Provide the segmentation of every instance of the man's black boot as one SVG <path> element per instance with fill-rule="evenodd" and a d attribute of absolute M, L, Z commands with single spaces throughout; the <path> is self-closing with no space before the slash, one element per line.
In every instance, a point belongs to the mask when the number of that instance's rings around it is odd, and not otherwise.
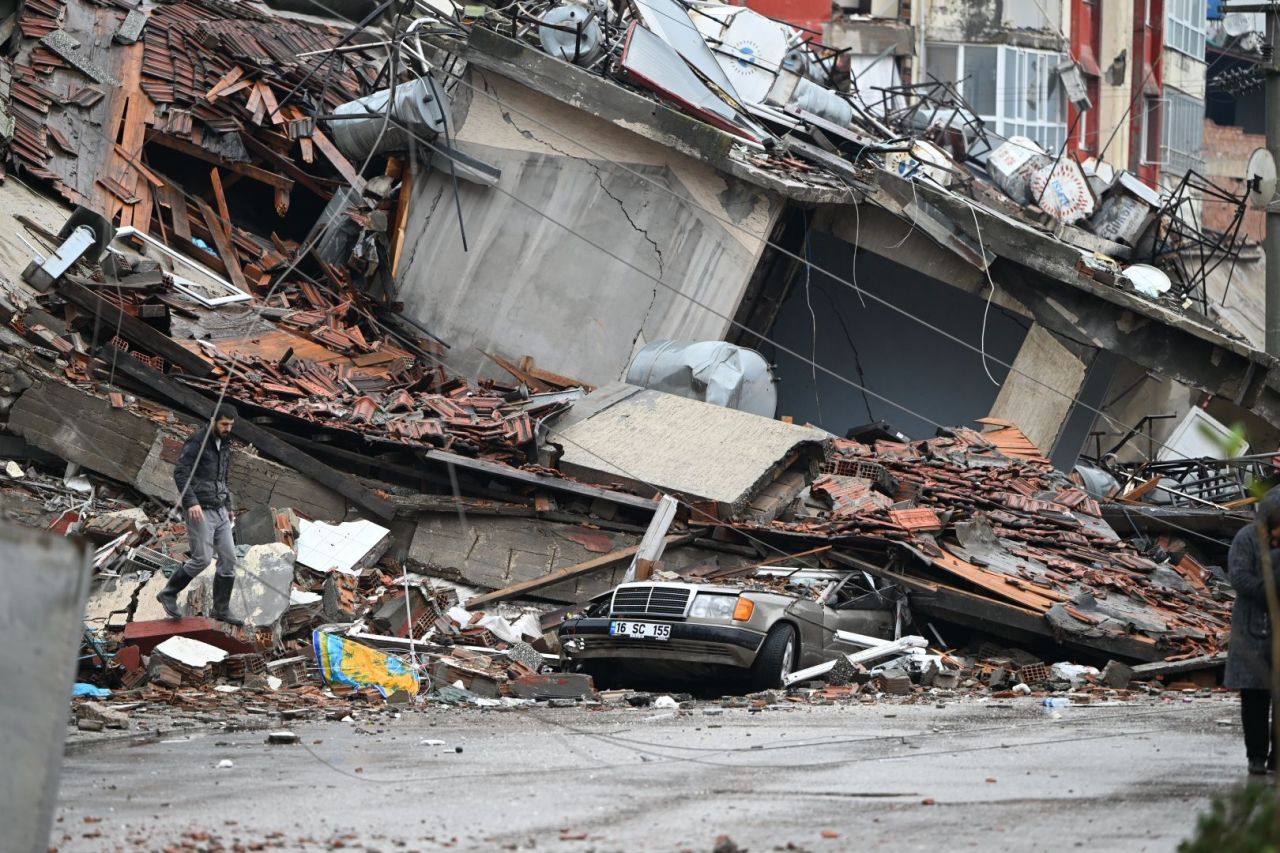
<path fill-rule="evenodd" d="M 213 606 L 212 615 L 214 619 L 235 626 L 243 626 L 244 622 L 231 616 L 229 610 L 231 594 L 235 583 L 235 576 L 226 576 L 215 574 L 213 584 Z"/>
<path fill-rule="evenodd" d="M 169 618 L 180 619 L 183 615 L 178 606 L 177 599 L 178 594 L 190 584 L 192 578 L 184 569 L 180 568 L 172 574 L 163 590 L 157 594 L 156 598 L 161 604 Z"/>

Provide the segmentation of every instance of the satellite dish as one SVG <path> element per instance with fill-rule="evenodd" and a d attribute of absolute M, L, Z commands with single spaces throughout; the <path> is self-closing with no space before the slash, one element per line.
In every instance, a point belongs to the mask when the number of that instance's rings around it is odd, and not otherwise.
<path fill-rule="evenodd" d="M 1275 196 L 1277 185 L 1277 173 L 1275 161 L 1270 151 L 1264 148 L 1259 148 L 1252 153 L 1247 165 L 1245 179 L 1249 206 L 1255 209 L 1264 209 L 1268 207 Z"/>
<path fill-rule="evenodd" d="M 1122 277 L 1128 280 L 1138 292 L 1150 298 L 1158 298 L 1171 289 L 1171 281 L 1168 275 L 1162 271 L 1149 265 L 1141 264 L 1133 264 L 1123 270 Z"/>
<path fill-rule="evenodd" d="M 733 15 L 718 37 L 720 44 L 714 45 L 717 61 L 731 81 L 744 103 L 754 104 L 762 103 L 773 85 L 788 53 L 787 35 L 783 25 L 745 8 Z"/>

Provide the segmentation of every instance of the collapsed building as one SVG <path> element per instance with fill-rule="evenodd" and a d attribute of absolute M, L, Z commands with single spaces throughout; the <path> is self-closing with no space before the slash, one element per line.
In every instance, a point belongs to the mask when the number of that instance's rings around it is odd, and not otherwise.
<path fill-rule="evenodd" d="M 1273 425 L 1280 402 L 1276 362 L 1226 330 L 1207 308 L 1206 278 L 1234 248 L 1193 228 L 1180 194 L 1162 195 L 1104 161 L 1079 162 L 1025 137 L 992 135 L 953 85 L 857 87 L 836 52 L 746 8 L 645 0 L 623 8 L 515 3 L 353 28 L 295 12 L 202 0 L 134 7 L 41 1 L 22 5 L 6 71 L 9 168 L 79 209 L 63 223 L 23 218 L 18 242 L 31 247 L 0 303 L 6 440 L 8 511 L 101 540 L 100 629 L 146 650 L 148 589 L 182 551 L 171 471 L 181 442 L 224 396 L 242 410 L 233 472 L 255 547 L 286 546 L 285 587 L 257 647 L 296 657 L 309 630 L 336 621 L 392 650 L 474 628 L 456 608 L 525 596 L 545 603 L 537 624 L 466 638 L 490 650 L 519 643 L 553 657 L 555 619 L 624 579 L 666 494 L 680 498 L 680 512 L 665 521 L 661 577 L 700 577 L 794 559 L 858 573 L 908 590 L 914 622 L 942 647 L 952 629 L 1104 660 L 1210 668 L 1223 648 L 1231 598 L 1220 572 L 1225 536 L 1247 519 L 1249 482 L 1267 476 L 1263 460 L 1114 464 L 1069 478 L 1118 364 L 1155 372 Z M 336 565 L 301 553 L 323 524 L 359 524 L 377 534 Z M 842 318 L 850 300 L 876 307 L 852 333 L 818 335 L 818 316 Z M 729 341 L 777 360 L 777 402 L 746 393 L 775 379 Z M 712 351 L 657 352 L 671 341 L 713 342 Z M 425 577 L 460 585 L 473 598 L 441 594 Z"/>

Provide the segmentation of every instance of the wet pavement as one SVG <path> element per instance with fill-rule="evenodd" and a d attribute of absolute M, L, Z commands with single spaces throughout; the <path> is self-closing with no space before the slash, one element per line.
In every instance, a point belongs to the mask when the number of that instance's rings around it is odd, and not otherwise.
<path fill-rule="evenodd" d="M 1072 707 L 1053 717 L 1034 698 L 902 705 L 775 706 L 759 711 L 701 703 L 692 710 L 547 708 L 381 712 L 350 720 L 288 724 L 300 743 L 269 747 L 263 731 L 197 731 L 136 743 L 120 740 L 80 747 L 67 756 L 52 844 L 61 851 L 138 850 L 437 850 L 712 850 L 719 835 L 750 851 L 878 849 L 1174 850 L 1211 796 L 1244 779 L 1236 700 L 1217 694 L 1211 698 L 1178 697 Z"/>

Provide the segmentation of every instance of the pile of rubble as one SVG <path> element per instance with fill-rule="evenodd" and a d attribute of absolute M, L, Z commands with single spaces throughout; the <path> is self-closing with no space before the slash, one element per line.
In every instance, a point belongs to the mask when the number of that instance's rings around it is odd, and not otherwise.
<path fill-rule="evenodd" d="M 1124 641 L 1113 652 L 1144 646 L 1160 649 L 1159 657 L 1170 661 L 1218 654 L 1224 646 L 1233 598 L 1222 572 L 1211 572 L 1187 551 L 1173 555 L 1144 539 L 1145 553 L 1121 537 L 1101 516 L 1101 506 L 1071 479 L 1055 471 L 1017 428 L 1008 423 L 987 421 L 988 433 L 959 427 L 940 437 L 916 442 L 835 440 L 820 474 L 794 504 L 768 525 L 740 521 L 738 528 L 774 541 L 781 532 L 792 548 L 802 543 L 838 545 L 829 557 L 845 565 L 871 571 L 920 591 L 972 589 L 998 609 L 1041 614 L 1057 636 L 1105 649 L 1109 640 Z"/>
<path fill-rule="evenodd" d="M 1111 490 L 1059 474 L 1012 424 L 990 421 L 916 442 L 887 435 L 851 439 L 700 404 L 698 435 L 671 439 L 685 415 L 638 416 L 661 407 L 632 387 L 602 389 L 494 354 L 510 381 L 472 380 L 445 369 L 448 346 L 405 318 L 394 294 L 414 176 L 442 156 L 464 181 L 493 181 L 484 164 L 449 147 L 445 88 L 427 73 L 477 39 L 521 38 L 553 56 L 663 100 L 734 136 L 734 168 L 791 177 L 887 205 L 983 270 L 994 256 L 956 228 L 978 211 L 1065 242 L 1080 273 L 1186 307 L 1203 273 L 1171 259 L 1187 240 L 1209 240 L 1180 225 L 1178 196 L 1161 200 L 1124 173 L 1045 152 L 1028 139 L 991 140 L 952 86 L 902 87 L 874 100 L 857 90 L 837 54 L 746 8 L 648 0 L 592 13 L 583 24 L 559 17 L 578 7 L 538 2 L 469 9 L 461 21 L 433 13 L 403 33 L 405 67 L 383 67 L 376 45 L 353 43 L 335 27 L 208 0 L 181 0 L 149 9 L 52 0 L 23 6 L 16 58 L 5 62 L 11 162 L 81 208 L 58 234 L 23 221 L 40 254 L 0 303 L 0 413 L 18 442 L 0 494 L 28 522 L 90 537 L 99 546 L 86 656 L 110 686 L 198 706 L 244 690 L 260 699 L 284 689 L 295 703 L 416 695 L 480 705 L 590 695 L 590 680 L 560 672 L 550 603 L 577 604 L 605 589 L 650 545 L 639 538 L 671 494 L 680 502 L 646 538 L 671 544 L 653 578 L 703 578 L 812 597 L 819 593 L 766 565 L 866 574 L 908 591 L 907 629 L 946 645 L 932 622 L 986 631 L 994 625 L 1096 660 L 1177 662 L 1220 656 L 1232 598 L 1221 577 L 1186 548 L 1121 537 L 1107 519 L 1107 505 L 1168 487 L 1162 471 L 1129 474 Z M 198 584 L 187 601 L 193 619 L 163 620 L 153 596 L 185 552 L 185 527 L 171 514 L 175 449 L 224 396 L 240 406 L 234 476 L 252 480 L 252 508 L 237 522 L 245 572 L 232 611 L 255 627 L 233 631 L 202 618 L 211 596 Z M 898 654 L 871 671 L 852 661 L 828 671 L 887 693 L 969 681 L 995 691 L 1052 682 L 986 655 L 967 663 L 942 649 Z M 532 520 L 588 554 L 575 561 L 528 552 L 524 542 L 473 559 L 480 535 L 451 563 L 418 512 Z M 405 99 L 438 112 L 415 125 L 398 112 L 392 135 L 362 136 L 361 111 L 387 92 L 389 73 Z M 604 412 L 637 460 L 613 463 L 580 444 L 598 435 Z M 711 465 L 734 470 L 732 484 L 701 482 L 710 447 L 750 446 Z M 94 445 L 138 421 L 156 427 L 135 444 Z M 777 59 L 743 57 L 746 29 Z M 105 38 L 92 62 L 76 42 Z M 1173 287 L 1134 271 L 1151 262 Z M 644 453 L 665 457 L 646 470 Z"/>
<path fill-rule="evenodd" d="M 262 692 L 283 690 L 280 701 L 323 705 L 331 699 L 388 697 L 394 692 L 376 678 L 348 678 L 340 659 L 327 670 L 318 647 L 330 633 L 368 650 L 385 649 L 414 663 L 413 691 L 451 702 L 467 699 L 543 698 L 545 674 L 558 659 L 549 653 L 538 613 L 548 608 L 503 606 L 497 611 L 467 611 L 458 604 L 472 592 L 445 581 L 406 573 L 384 554 L 390 542 L 388 529 L 363 521 L 332 525 L 299 519 L 289 511 L 249 514 L 237 520 L 239 579 L 230 612 L 247 627 L 235 627 L 206 618 L 212 603 L 207 576 L 200 576 L 184 600 L 185 619 L 167 619 L 155 597 L 185 550 L 185 526 L 175 521 L 152 522 L 141 508 L 95 514 L 88 501 L 69 530 L 105 543 L 95 553 L 96 582 L 86 613 L 86 659 L 97 682 L 129 690 L 146 686 L 142 699 L 204 707 L 225 697 L 207 694 L 216 683 Z M 579 679 L 574 688 L 580 696 L 590 691 L 590 680 Z"/>

